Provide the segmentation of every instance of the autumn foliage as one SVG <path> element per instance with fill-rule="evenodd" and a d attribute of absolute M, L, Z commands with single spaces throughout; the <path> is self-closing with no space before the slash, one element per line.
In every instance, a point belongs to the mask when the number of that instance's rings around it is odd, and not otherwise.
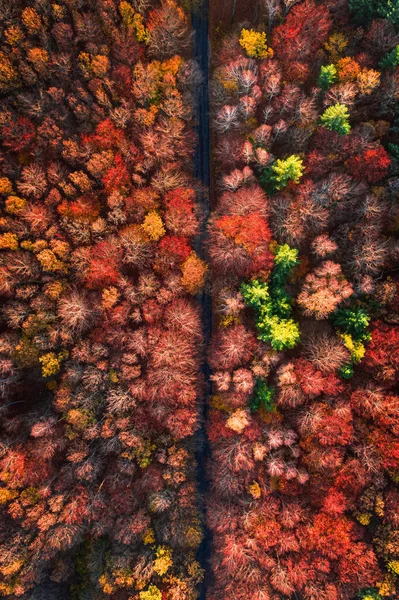
<path fill-rule="evenodd" d="M 266 0 L 260 22 L 235 26 L 221 40 L 215 36 L 214 73 L 212 87 L 215 173 L 215 199 L 209 226 L 209 250 L 213 280 L 214 334 L 209 356 L 213 389 L 208 426 L 211 454 L 208 464 L 209 487 L 207 517 L 213 537 L 209 599 L 260 600 L 340 600 L 398 598 L 398 522 L 393 513 L 398 510 L 398 314 L 398 156 L 391 151 L 398 142 L 395 107 L 399 91 L 398 71 L 393 64 L 398 35 L 391 18 L 363 21 L 363 30 L 352 18 L 347 2 Z"/>
<path fill-rule="evenodd" d="M 0 297 L 0 596 L 14 600 L 197 600 L 394 600 L 399 597 L 399 127 L 399 0 L 231 0 L 220 7 L 220 27 L 214 28 L 219 2 L 210 2 L 210 191 L 194 175 L 205 164 L 207 106 L 197 106 L 208 87 L 193 50 L 207 31 L 198 30 L 197 0 L 0 0 Z"/>
<path fill-rule="evenodd" d="M 84 597 L 154 600 L 194 598 L 202 573 L 195 554 L 203 536 L 197 495 L 193 437 L 198 427 L 197 400 L 200 396 L 200 352 L 202 336 L 199 305 L 193 296 L 202 289 L 207 268 L 194 249 L 193 241 L 199 230 L 196 184 L 192 177 L 193 135 L 193 90 L 197 69 L 190 57 L 187 16 L 174 0 L 133 2 L 102 0 L 98 2 L 25 2 L 0 8 L 3 39 L 0 76 L 3 99 L 0 113 L 1 161 L 0 271 L 2 303 L 1 311 L 0 556 L 0 595 L 11 598 Z"/>

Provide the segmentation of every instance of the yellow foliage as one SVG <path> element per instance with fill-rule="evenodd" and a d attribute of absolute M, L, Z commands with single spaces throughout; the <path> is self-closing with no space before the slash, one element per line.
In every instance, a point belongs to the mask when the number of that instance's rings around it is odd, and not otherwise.
<path fill-rule="evenodd" d="M 53 251 L 49 249 L 45 249 L 37 254 L 37 257 L 42 266 L 43 270 L 51 272 L 61 271 L 65 271 L 65 264 L 57 258 Z"/>
<path fill-rule="evenodd" d="M 6 199 L 5 204 L 5 210 L 10 214 L 21 214 L 26 207 L 27 203 L 27 201 L 23 198 L 22 198 L 15 196 L 10 196 Z"/>
<path fill-rule="evenodd" d="M 389 561 L 387 564 L 388 569 L 397 575 L 399 575 L 399 560 L 392 560 L 394 561 Z"/>
<path fill-rule="evenodd" d="M 355 516 L 359 523 L 364 526 L 368 526 L 371 521 L 372 515 L 369 513 L 356 513 Z"/>
<path fill-rule="evenodd" d="M 40 252 L 40 251 L 45 249 L 48 248 L 48 244 L 46 240 L 40 239 L 39 239 L 32 243 L 28 241 L 25 243 L 29 244 L 33 247 L 30 248 L 23 246 L 26 249 L 31 249 L 36 253 Z"/>
<path fill-rule="evenodd" d="M 150 36 L 149 30 L 145 28 L 142 14 L 136 13 L 130 3 L 123 0 L 119 5 L 119 11 L 121 15 L 123 21 L 126 26 L 134 29 L 138 42 L 143 42 L 147 44 L 149 40 Z"/>
<path fill-rule="evenodd" d="M 1 179 L 0 177 L 0 194 L 2 194 L 7 195 L 12 193 L 12 185 L 11 181 L 7 178 L 6 177 L 2 177 Z M 1 53 L 0 54 L 0 63 L 2 59 Z"/>
<path fill-rule="evenodd" d="M 210 399 L 210 405 L 214 408 L 223 411 L 227 413 L 231 413 L 232 410 L 230 406 L 223 400 L 221 396 L 217 395 L 213 395 Z"/>
<path fill-rule="evenodd" d="M 148 29 L 144 26 L 142 14 L 136 13 L 133 18 L 133 27 L 135 30 L 137 40 L 146 44 L 148 44 L 150 37 L 150 33 Z"/>
<path fill-rule="evenodd" d="M 173 564 L 172 555 L 172 550 L 165 546 L 158 546 L 156 552 L 156 558 L 154 562 L 154 570 L 158 575 L 162 576 L 166 574 L 169 569 Z"/>
<path fill-rule="evenodd" d="M 360 362 L 364 356 L 366 351 L 365 347 L 363 343 L 359 341 L 354 341 L 351 335 L 345 333 L 340 335 L 343 340 L 344 344 L 351 354 L 352 361 L 356 364 Z"/>
<path fill-rule="evenodd" d="M 69 244 L 67 242 L 59 240 L 55 240 L 51 242 L 51 247 L 53 252 L 60 258 L 65 258 L 69 254 L 71 249 Z"/>
<path fill-rule="evenodd" d="M 262 32 L 257 32 L 253 30 L 242 29 L 240 38 L 239 42 L 246 52 L 249 57 L 260 59 L 272 58 L 274 53 L 272 49 L 267 47 L 267 38 L 266 33 Z"/>
<path fill-rule="evenodd" d="M 143 539 L 143 543 L 146 545 L 150 545 L 154 543 L 155 543 L 156 539 L 155 536 L 154 531 L 152 528 L 148 528 L 145 532 L 142 539 Z"/>
<path fill-rule="evenodd" d="M 375 510 L 376 514 L 380 517 L 384 516 L 384 512 L 385 504 L 384 500 L 381 494 L 380 494 L 376 497 L 375 504 Z"/>
<path fill-rule="evenodd" d="M 238 318 L 232 315 L 226 315 L 221 318 L 219 323 L 220 325 L 220 327 L 226 328 L 232 325 L 233 324 L 238 322 Z"/>
<path fill-rule="evenodd" d="M 188 545 L 193 548 L 197 548 L 201 542 L 203 538 L 202 531 L 200 526 L 194 526 L 192 525 L 186 530 L 185 535 L 185 539 Z"/>
<path fill-rule="evenodd" d="M 324 47 L 330 55 L 332 62 L 335 62 L 347 46 L 348 42 L 347 38 L 341 33 L 334 33 L 330 35 L 328 41 L 324 45 Z"/>
<path fill-rule="evenodd" d="M 15 349 L 16 351 L 16 360 L 18 365 L 25 368 L 27 367 L 31 367 L 36 365 L 39 357 L 39 353 L 37 349 L 32 342 L 27 337 L 23 337 Z"/>
<path fill-rule="evenodd" d="M 92 418 L 88 410 L 81 409 L 72 409 L 67 412 L 66 421 L 71 425 L 77 429 L 82 430 L 86 429 L 90 424 L 92 422 Z"/>
<path fill-rule="evenodd" d="M 260 486 L 258 482 L 254 481 L 248 488 L 249 492 L 254 499 L 259 499 L 261 496 L 261 490 Z"/>
<path fill-rule="evenodd" d="M 4 488 L 0 488 L 0 505 L 5 504 L 10 501 L 14 499 L 18 496 L 18 494 L 15 490 L 11 490 Z"/>
<path fill-rule="evenodd" d="M 57 356 L 54 352 L 50 352 L 40 357 L 39 360 L 42 366 L 42 377 L 49 377 L 59 372 L 61 362 L 64 356 L 60 354 Z"/>
<path fill-rule="evenodd" d="M 74 185 L 78 186 L 79 188 L 82 192 L 86 192 L 90 191 L 92 187 L 92 183 L 89 177 L 82 171 L 76 171 L 69 174 L 69 177 Z"/>
<path fill-rule="evenodd" d="M 162 600 L 162 594 L 160 590 L 156 586 L 152 585 L 150 585 L 147 591 L 143 591 L 139 593 L 140 600 Z"/>
<path fill-rule="evenodd" d="M 204 573 L 204 572 L 197 560 L 191 560 L 187 565 L 187 573 L 189 574 L 190 578 L 196 582 L 200 582 L 202 580 Z"/>
<path fill-rule="evenodd" d="M 16 235 L 12 233 L 8 232 L 1 235 L 0 236 L 0 249 L 7 249 L 14 250 L 14 251 L 18 249 L 18 239 Z"/>
<path fill-rule="evenodd" d="M 207 267 L 205 263 L 197 256 L 195 252 L 192 252 L 181 266 L 182 274 L 182 284 L 189 293 L 194 294 L 198 293 L 202 288 L 204 284 Z"/>
<path fill-rule="evenodd" d="M 119 379 L 117 374 L 115 370 L 114 369 L 110 369 L 108 377 L 110 382 L 113 383 L 118 383 Z"/>
<path fill-rule="evenodd" d="M 390 596 L 395 593 L 395 589 L 394 576 L 390 574 L 388 574 L 382 583 L 378 584 L 378 591 L 380 595 L 384 597 L 389 596 Z"/>
<path fill-rule="evenodd" d="M 113 575 L 115 584 L 119 587 L 132 588 L 135 584 L 135 579 L 133 574 L 131 570 L 127 568 L 123 569 L 118 569 L 113 571 Z"/>
<path fill-rule="evenodd" d="M 182 57 L 178 55 L 176 55 L 171 58 L 161 63 L 161 70 L 165 73 L 169 73 L 173 75 L 174 76 L 176 76 L 179 69 L 183 61 Z"/>
<path fill-rule="evenodd" d="M 66 13 L 64 7 L 58 4 L 52 4 L 52 7 L 53 15 L 56 20 L 60 20 L 64 18 Z"/>
<path fill-rule="evenodd" d="M 157 240 L 164 236 L 166 232 L 161 218 L 159 214 L 155 211 L 152 211 L 147 214 L 143 223 L 142 227 L 149 237 L 153 240 Z"/>

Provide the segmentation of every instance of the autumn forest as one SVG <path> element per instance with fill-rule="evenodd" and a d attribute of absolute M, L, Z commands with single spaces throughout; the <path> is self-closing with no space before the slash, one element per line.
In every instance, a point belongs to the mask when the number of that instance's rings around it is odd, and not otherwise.
<path fill-rule="evenodd" d="M 393 600 L 399 599 L 399 0 L 48 0 L 0 0 L 0 597 L 17 600 Z"/>

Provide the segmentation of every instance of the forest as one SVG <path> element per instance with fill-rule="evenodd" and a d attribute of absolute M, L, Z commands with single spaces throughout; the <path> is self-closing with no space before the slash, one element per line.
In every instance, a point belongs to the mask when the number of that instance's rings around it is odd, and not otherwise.
<path fill-rule="evenodd" d="M 0 0 L 0 598 L 27 600 L 391 600 L 399 599 L 399 0 L 98 0 Z"/>

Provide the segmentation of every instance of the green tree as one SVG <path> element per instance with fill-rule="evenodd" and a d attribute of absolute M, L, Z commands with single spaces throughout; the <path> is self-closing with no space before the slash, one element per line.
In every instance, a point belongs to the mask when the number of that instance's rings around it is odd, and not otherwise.
<path fill-rule="evenodd" d="M 322 66 L 318 80 L 318 85 L 321 89 L 325 91 L 329 89 L 338 79 L 337 70 L 334 64 L 329 64 L 331 65 Z"/>
<path fill-rule="evenodd" d="M 331 319 L 334 325 L 338 327 L 351 336 L 356 341 L 370 341 L 371 336 L 368 330 L 370 321 L 370 317 L 363 308 L 342 308 L 337 310 L 331 315 Z"/>
<path fill-rule="evenodd" d="M 258 339 L 270 343 L 275 350 L 279 351 L 295 347 L 300 341 L 299 325 L 292 318 L 292 303 L 290 297 L 285 290 L 285 286 L 294 266 L 298 263 L 298 251 L 285 244 L 277 247 L 275 253 L 273 270 L 270 279 L 270 283 L 254 280 L 249 283 L 243 283 L 240 289 L 246 304 L 255 310 L 256 318 L 256 326 L 258 330 Z"/>
<path fill-rule="evenodd" d="M 291 181 L 298 184 L 305 171 L 302 159 L 297 155 L 292 155 L 285 159 L 277 159 L 273 165 L 269 168 L 264 170 L 264 171 L 260 177 L 260 182 L 269 192 L 273 192 L 282 189 Z"/>
<path fill-rule="evenodd" d="M 398 67 L 399 65 L 399 43 L 394 49 L 386 54 L 381 60 L 379 64 L 380 68 L 383 69 L 395 69 L 397 65 Z"/>
<path fill-rule="evenodd" d="M 395 25 L 399 25 L 399 0 L 349 0 L 349 8 L 353 16 L 353 19 L 359 23 L 366 24 L 374 18 L 384 18 L 390 20 Z"/>
<path fill-rule="evenodd" d="M 274 409 L 275 405 L 273 401 L 274 397 L 274 388 L 268 384 L 265 380 L 259 378 L 256 382 L 254 390 L 253 396 L 250 403 L 250 410 L 255 411 L 261 409 L 271 411 Z"/>
<path fill-rule="evenodd" d="M 340 135 L 345 135 L 349 133 L 351 129 L 349 122 L 349 114 L 348 109 L 345 105 L 341 104 L 336 104 L 326 109 L 321 117 L 321 121 L 322 125 L 331 130 L 336 132 Z"/>

